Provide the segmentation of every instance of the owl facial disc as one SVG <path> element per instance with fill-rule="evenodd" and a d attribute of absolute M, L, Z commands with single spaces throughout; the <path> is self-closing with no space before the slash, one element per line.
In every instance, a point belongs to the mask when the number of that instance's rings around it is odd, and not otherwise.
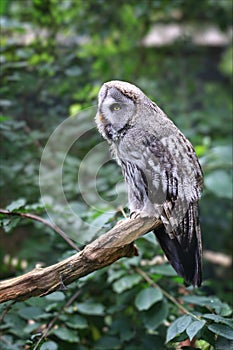
<path fill-rule="evenodd" d="M 100 96 L 103 97 L 104 95 L 104 99 L 103 99 L 99 109 L 100 110 L 100 114 L 103 119 L 104 124 L 108 126 L 109 130 L 111 128 L 112 133 L 119 133 L 124 128 L 135 113 L 136 109 L 136 105 L 132 100 L 127 97 L 122 95 L 122 94 L 117 88 L 113 87 L 107 87 L 105 84 L 100 91 Z"/>

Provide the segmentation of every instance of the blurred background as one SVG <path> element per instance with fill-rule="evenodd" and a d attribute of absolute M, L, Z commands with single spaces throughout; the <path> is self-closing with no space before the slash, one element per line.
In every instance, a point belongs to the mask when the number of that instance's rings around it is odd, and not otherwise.
<path fill-rule="evenodd" d="M 232 239 L 232 180 L 231 176 L 232 158 L 232 0 L 226 0 L 188 0 L 109 1 L 57 0 L 1 0 L 0 8 L 1 14 L 1 98 L 0 103 L 1 161 L 0 198 L 1 208 L 34 213 L 46 219 L 46 213 L 41 203 L 38 181 L 38 172 L 42 151 L 53 130 L 67 117 L 96 104 L 98 91 L 103 82 L 115 79 L 128 81 L 138 86 L 162 108 L 193 144 L 202 165 L 205 177 L 205 189 L 200 205 L 204 252 L 204 291 L 216 295 L 225 302 L 232 303 L 232 271 L 231 267 Z M 40 223 L 19 218 L 2 217 L 2 231 L 0 237 L 0 278 L 11 277 L 31 268 L 38 262 L 48 265 L 67 255 L 67 245 L 51 230 Z M 108 229 L 121 215 L 118 209 L 107 222 L 102 212 L 86 206 L 77 188 L 77 173 L 80 162 L 87 152 L 102 139 L 93 129 L 70 153 L 64 165 L 64 188 L 67 196 L 78 212 L 90 222 L 98 219 Z M 111 199 L 113 186 L 122 178 L 120 170 L 114 162 L 109 162 L 101 171 L 97 186 L 102 196 Z M 154 247 L 147 247 L 146 257 L 153 258 Z M 60 218 L 63 209 L 58 204 L 54 210 Z"/>

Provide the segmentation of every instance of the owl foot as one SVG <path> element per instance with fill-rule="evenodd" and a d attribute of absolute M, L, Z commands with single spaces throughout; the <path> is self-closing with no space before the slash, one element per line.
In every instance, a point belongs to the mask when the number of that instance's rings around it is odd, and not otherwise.
<path fill-rule="evenodd" d="M 141 211 L 139 210 L 134 210 L 136 211 L 132 211 L 130 214 L 130 219 L 135 219 L 141 216 Z"/>
<path fill-rule="evenodd" d="M 154 215 L 150 215 L 147 211 L 143 210 L 140 210 L 139 209 L 132 211 L 130 214 L 130 219 L 135 219 L 140 217 L 141 218 L 145 218 L 154 217 Z"/>

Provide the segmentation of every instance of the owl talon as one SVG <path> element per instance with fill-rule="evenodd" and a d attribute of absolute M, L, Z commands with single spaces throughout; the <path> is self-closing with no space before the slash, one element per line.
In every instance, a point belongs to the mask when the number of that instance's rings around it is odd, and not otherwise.
<path fill-rule="evenodd" d="M 137 210 L 136 210 L 130 213 L 130 219 L 135 219 L 141 216 L 141 211 Z"/>

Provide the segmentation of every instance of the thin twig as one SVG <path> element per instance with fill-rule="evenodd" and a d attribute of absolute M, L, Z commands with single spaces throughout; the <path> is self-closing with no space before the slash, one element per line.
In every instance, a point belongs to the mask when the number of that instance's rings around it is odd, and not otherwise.
<path fill-rule="evenodd" d="M 135 267 L 135 271 L 139 274 L 152 286 L 159 289 L 165 297 L 171 301 L 174 304 L 183 312 L 186 314 L 187 314 L 199 321 L 200 321 L 200 319 L 179 303 L 178 304 L 177 300 L 162 288 L 149 277 L 146 272 L 145 272 L 141 269 L 137 267 Z"/>
<path fill-rule="evenodd" d="M 38 341 L 33 349 L 33 350 L 37 350 L 42 340 L 46 337 L 48 333 L 52 328 L 58 319 L 59 317 L 67 307 L 69 307 L 78 296 L 80 295 L 81 291 L 82 290 L 77 290 L 71 297 L 67 302 L 60 310 L 57 314 L 51 321 L 48 325 L 44 332 L 42 334 Z"/>
<path fill-rule="evenodd" d="M 15 300 L 13 301 L 8 305 L 6 307 L 3 311 L 0 317 L 0 326 L 3 322 L 4 318 L 9 311 L 10 311 L 12 306 L 17 302 Z M 8 345 L 10 345 L 10 343 L 8 343 L 6 339 L 2 337 L 3 333 L 1 330 L 0 335 L 0 340 L 7 344 Z"/>
<path fill-rule="evenodd" d="M 127 216 L 125 212 L 123 207 L 121 207 L 119 208 L 121 212 L 125 219 L 127 218 Z"/>
<path fill-rule="evenodd" d="M 71 247 L 77 251 L 81 251 L 80 250 L 66 234 L 64 231 L 63 231 L 57 226 L 38 216 L 34 214 L 17 212 L 13 212 L 8 210 L 2 209 L 0 209 L 0 214 L 2 214 L 10 216 L 17 216 L 21 217 L 26 218 L 40 222 L 49 227 L 54 231 L 60 235 Z"/>
<path fill-rule="evenodd" d="M 2 323 L 4 318 L 9 311 L 11 309 L 12 305 L 16 303 L 15 299 L 14 301 L 13 301 L 8 305 L 6 307 L 3 311 L 0 317 L 0 324 Z"/>

